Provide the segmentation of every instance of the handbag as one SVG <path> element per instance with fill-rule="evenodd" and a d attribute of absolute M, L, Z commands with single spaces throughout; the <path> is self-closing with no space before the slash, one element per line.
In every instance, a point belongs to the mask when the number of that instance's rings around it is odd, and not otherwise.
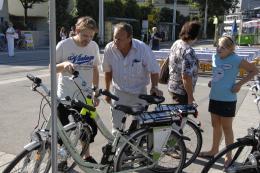
<path fill-rule="evenodd" d="M 169 76 L 169 57 L 167 57 L 167 58 L 162 65 L 161 68 L 159 76 L 159 83 L 164 84 L 168 84 Z"/>

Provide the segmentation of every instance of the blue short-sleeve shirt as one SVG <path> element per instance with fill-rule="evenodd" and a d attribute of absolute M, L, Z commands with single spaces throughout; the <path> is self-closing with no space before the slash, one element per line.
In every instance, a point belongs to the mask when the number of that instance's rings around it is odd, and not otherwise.
<path fill-rule="evenodd" d="M 239 66 L 242 60 L 237 54 L 233 53 L 227 57 L 223 59 L 222 59 L 216 54 L 215 53 L 212 57 L 212 62 L 213 74 L 211 84 L 210 99 L 220 101 L 236 101 L 237 99 L 236 93 L 232 93 L 231 90 L 236 81 L 236 78 L 239 71 Z"/>

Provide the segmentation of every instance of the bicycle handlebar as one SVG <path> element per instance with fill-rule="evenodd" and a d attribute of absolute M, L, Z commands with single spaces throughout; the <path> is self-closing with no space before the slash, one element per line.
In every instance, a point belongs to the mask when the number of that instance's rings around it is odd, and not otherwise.
<path fill-rule="evenodd" d="M 50 92 L 48 88 L 43 84 L 42 85 L 42 80 L 40 78 L 36 77 L 35 76 L 31 74 L 27 74 L 26 77 L 34 83 L 36 85 L 31 89 L 35 91 L 37 89 L 35 88 L 42 87 L 45 93 L 49 96 L 50 96 Z"/>
<path fill-rule="evenodd" d="M 72 74 L 72 78 L 69 79 L 74 80 L 75 78 L 79 78 L 81 81 L 81 85 L 85 87 L 87 91 L 96 91 L 96 88 L 95 87 L 93 88 L 88 87 L 86 82 L 82 77 L 78 71 L 74 71 Z M 107 96 L 116 101 L 120 100 L 119 99 L 118 97 L 114 95 L 110 92 L 106 90 L 99 89 L 97 94 L 96 97 L 100 97 L 98 96 L 103 95 Z"/>
<path fill-rule="evenodd" d="M 101 94 L 107 96 L 116 101 L 120 100 L 119 99 L 118 97 L 114 95 L 110 92 L 109 91 L 100 89 L 99 92 Z"/>

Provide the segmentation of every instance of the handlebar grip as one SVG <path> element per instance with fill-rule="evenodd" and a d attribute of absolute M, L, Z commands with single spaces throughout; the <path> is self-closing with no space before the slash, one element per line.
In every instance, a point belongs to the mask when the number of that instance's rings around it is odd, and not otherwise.
<path fill-rule="evenodd" d="M 100 94 L 107 96 L 116 101 L 120 100 L 119 99 L 118 97 L 114 95 L 110 92 L 106 90 L 104 90 L 100 92 L 102 93 Z"/>
<path fill-rule="evenodd" d="M 72 99 L 71 104 L 81 108 L 86 108 L 87 110 L 95 112 L 96 110 L 96 108 L 92 106 L 86 104 L 81 101 L 77 100 L 73 100 Z"/>
<path fill-rule="evenodd" d="M 33 83 L 40 84 L 42 83 L 42 80 L 40 78 L 36 77 L 31 74 L 27 74 L 26 77 L 32 81 Z"/>
<path fill-rule="evenodd" d="M 73 78 L 77 78 L 79 75 L 79 71 L 76 71 L 76 70 L 71 74 L 75 77 Z"/>

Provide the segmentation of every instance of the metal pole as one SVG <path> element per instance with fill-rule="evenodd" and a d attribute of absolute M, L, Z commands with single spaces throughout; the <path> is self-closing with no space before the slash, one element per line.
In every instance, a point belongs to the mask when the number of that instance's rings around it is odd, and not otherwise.
<path fill-rule="evenodd" d="M 52 142 L 51 143 L 51 158 L 52 172 L 55 173 L 57 172 L 57 131 L 57 105 L 56 92 L 57 88 L 56 75 L 56 17 L 55 0 L 49 0 L 49 35 L 50 53 L 50 57 L 51 77 L 51 117 L 52 123 L 51 127 L 52 131 L 51 138 Z"/>
<path fill-rule="evenodd" d="M 204 23 L 203 37 L 203 38 L 207 38 L 207 18 L 208 4 L 208 0 L 206 0 L 205 9 Z"/>
<path fill-rule="evenodd" d="M 104 0 L 99 0 L 99 34 L 100 40 L 99 40 L 101 45 L 105 44 L 104 43 Z"/>
<path fill-rule="evenodd" d="M 172 41 L 175 41 L 176 40 L 175 36 L 176 30 L 175 32 L 176 22 L 176 12 L 177 0 L 174 0 L 173 9 L 173 18 L 172 33 Z"/>

